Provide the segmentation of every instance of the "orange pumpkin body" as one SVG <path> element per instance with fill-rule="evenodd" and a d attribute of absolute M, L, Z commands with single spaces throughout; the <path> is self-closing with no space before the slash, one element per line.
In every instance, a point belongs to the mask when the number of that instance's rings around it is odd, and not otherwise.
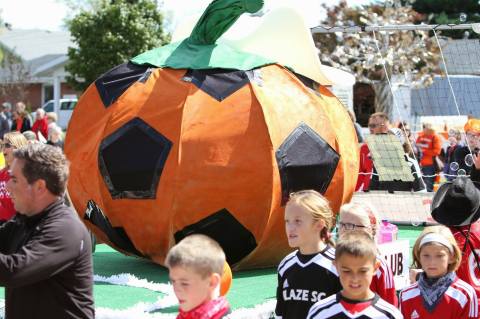
<path fill-rule="evenodd" d="M 289 192 L 305 188 L 314 188 L 324 193 L 335 211 L 353 195 L 358 167 L 358 151 L 355 131 L 346 111 L 337 98 L 323 87 L 317 93 L 307 87 L 292 73 L 279 65 L 270 65 L 249 72 L 248 77 L 233 90 L 226 86 L 221 97 L 213 97 L 207 79 L 228 71 L 217 70 L 204 76 L 189 76 L 189 71 L 164 68 L 148 69 L 106 105 L 105 87 L 98 81 L 90 86 L 81 98 L 74 112 L 68 130 L 65 146 L 66 155 L 71 162 L 71 173 L 68 190 L 76 210 L 98 237 L 121 251 L 146 257 L 162 265 L 168 250 L 176 241 L 193 232 L 205 233 L 220 242 L 226 253 L 228 262 L 241 269 L 276 265 L 289 250 L 284 229 L 284 204 Z M 212 83 L 220 84 L 223 78 L 215 78 Z M 143 190 L 136 193 L 136 184 Z M 154 167 L 153 171 L 142 167 Z M 157 143 L 162 150 L 156 151 Z"/>

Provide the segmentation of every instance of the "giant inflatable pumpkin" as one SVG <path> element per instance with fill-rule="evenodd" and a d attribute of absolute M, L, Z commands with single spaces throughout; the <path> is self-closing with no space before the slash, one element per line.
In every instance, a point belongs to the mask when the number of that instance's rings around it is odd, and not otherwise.
<path fill-rule="evenodd" d="M 351 197 L 356 180 L 357 164 L 357 143 L 354 128 L 342 104 L 327 89 L 288 66 L 281 65 L 269 57 L 242 51 L 229 45 L 215 42 L 243 11 L 254 12 L 261 8 L 262 1 L 218 0 L 211 4 L 187 39 L 145 53 L 107 72 L 88 88 L 79 101 L 68 128 L 65 151 L 71 163 L 71 175 L 68 189 L 76 210 L 98 237 L 122 252 L 150 259 L 162 265 L 169 248 L 188 234 L 203 233 L 215 238 L 226 252 L 228 262 L 240 269 L 275 265 L 289 250 L 284 233 L 284 207 L 290 193 L 302 189 L 314 189 L 326 195 L 335 210 Z"/>

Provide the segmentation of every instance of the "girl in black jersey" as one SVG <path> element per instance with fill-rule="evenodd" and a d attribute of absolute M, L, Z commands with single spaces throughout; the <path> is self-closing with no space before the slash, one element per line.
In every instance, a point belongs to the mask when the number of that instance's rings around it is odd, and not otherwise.
<path fill-rule="evenodd" d="M 309 309 L 315 302 L 338 292 L 341 288 L 337 272 L 333 264 L 335 252 L 329 231 L 332 225 L 334 217 L 328 202 L 321 194 L 313 190 L 305 190 L 291 194 L 285 209 L 285 223 L 287 239 L 291 248 L 299 248 L 285 257 L 279 264 L 278 273 L 277 302 L 275 312 L 276 318 L 306 318 Z"/>

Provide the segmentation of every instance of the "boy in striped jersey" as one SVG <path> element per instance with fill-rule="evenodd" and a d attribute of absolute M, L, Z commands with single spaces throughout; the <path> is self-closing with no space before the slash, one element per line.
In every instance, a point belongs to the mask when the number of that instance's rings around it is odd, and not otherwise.
<path fill-rule="evenodd" d="M 339 235 L 341 236 L 350 231 L 362 231 L 370 235 L 375 241 L 377 236 L 377 229 L 379 229 L 377 214 L 374 209 L 370 205 L 363 203 L 349 203 L 341 206 L 339 214 L 339 221 L 337 225 Z M 377 261 L 379 262 L 379 266 L 373 277 L 370 288 L 373 292 L 377 294 L 383 299 L 393 305 L 398 307 L 398 301 L 394 281 L 394 277 L 391 269 L 382 256 L 377 255 Z"/>
<path fill-rule="evenodd" d="M 342 235 L 337 243 L 334 264 L 337 269 L 343 289 L 338 293 L 327 298 L 319 301 L 312 306 L 308 314 L 307 319 L 346 319 L 350 318 L 363 319 L 403 319 L 403 317 L 397 308 L 382 299 L 369 288 L 373 277 L 379 266 L 376 256 L 377 248 L 372 238 L 364 232 L 358 231 L 354 231 Z"/>

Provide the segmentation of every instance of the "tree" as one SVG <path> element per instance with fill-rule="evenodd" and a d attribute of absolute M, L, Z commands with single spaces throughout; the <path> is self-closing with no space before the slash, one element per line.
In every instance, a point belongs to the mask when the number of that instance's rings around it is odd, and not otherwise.
<path fill-rule="evenodd" d="M 147 50 L 166 44 L 169 40 L 169 36 L 164 33 L 162 25 L 164 16 L 159 12 L 155 0 L 140 0 L 136 1 L 120 0 L 113 1 L 101 1 L 96 11 L 83 11 L 74 17 L 68 24 L 74 42 L 78 46 L 68 48 L 69 62 L 65 69 L 71 74 L 67 78 L 67 82 L 73 87 L 79 90 L 83 90 L 99 76 L 113 67 L 127 61 L 131 58 Z"/>
<path fill-rule="evenodd" d="M 320 52 L 320 58 L 323 64 L 342 69 L 355 75 L 357 82 L 367 83 L 372 85 L 375 91 L 375 110 L 385 112 L 392 116 L 392 97 L 387 80 L 387 75 L 391 78 L 396 75 L 411 83 L 418 85 L 429 85 L 433 80 L 433 75 L 442 73 L 439 66 L 439 49 L 435 39 L 428 36 L 428 31 L 397 31 L 387 32 L 374 32 L 378 41 L 376 44 L 373 32 L 347 33 L 314 33 L 314 40 Z M 390 5 L 380 4 L 375 4 L 359 7 L 349 7 L 346 1 L 342 0 L 339 4 L 332 7 L 325 6 L 327 13 L 327 19 L 321 23 L 328 26 L 360 26 L 413 24 L 418 22 L 419 16 L 410 6 L 401 5 L 400 1 L 389 1 Z M 376 50 L 378 44 L 380 51 Z"/>
<path fill-rule="evenodd" d="M 451 24 L 472 23 L 476 23 L 480 22 L 480 4 L 478 0 L 414 0 L 411 7 L 416 11 L 424 15 L 423 21 L 430 24 Z M 477 38 L 480 36 L 475 33 L 462 30 L 455 30 L 453 31 L 443 31 L 442 34 L 453 38 L 471 37 L 469 38 Z"/>
<path fill-rule="evenodd" d="M 5 47 L 0 42 L 0 100 L 9 101 L 20 101 L 25 100 L 26 94 L 26 89 L 29 84 L 29 81 L 31 77 L 29 68 L 19 56 L 12 51 Z M 5 29 L 10 29 L 11 25 L 5 22 L 0 14 L 0 33 L 4 32 Z"/>
<path fill-rule="evenodd" d="M 24 101 L 27 95 L 27 88 L 31 79 L 29 68 L 20 57 L 13 52 L 1 47 L 0 44 L 0 51 L 2 51 L 3 58 L 0 62 L 0 79 L 1 83 L 0 88 L 0 99 L 7 101 Z"/>

